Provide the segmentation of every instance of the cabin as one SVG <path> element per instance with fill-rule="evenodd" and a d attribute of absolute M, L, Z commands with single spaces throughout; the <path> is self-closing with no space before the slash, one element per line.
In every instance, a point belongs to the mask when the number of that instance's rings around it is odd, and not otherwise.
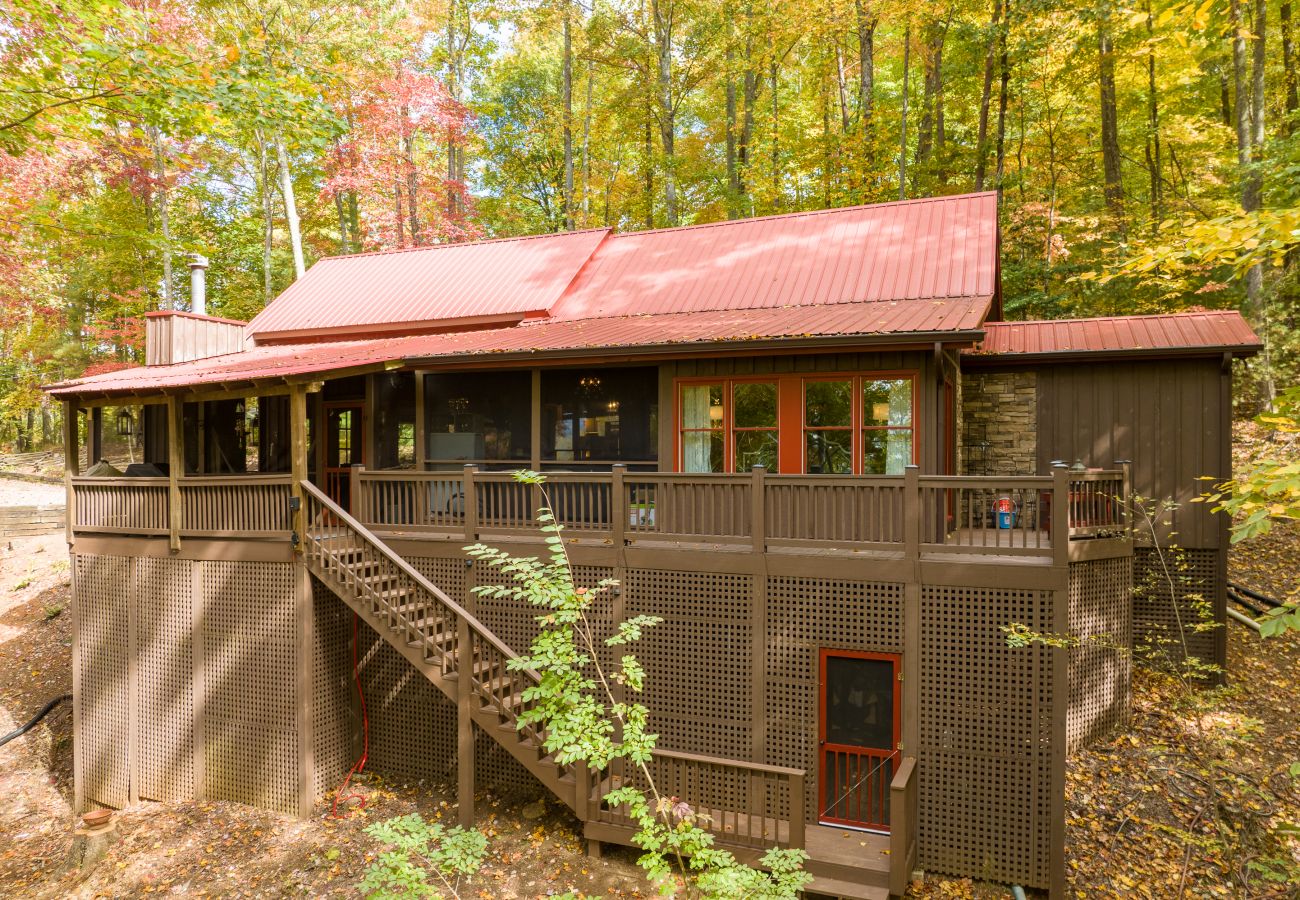
<path fill-rule="evenodd" d="M 506 668 L 536 631 L 532 610 L 471 592 L 500 578 L 463 552 L 474 541 L 537 554 L 536 488 L 513 481 L 515 469 L 543 471 L 580 580 L 619 582 L 598 614 L 608 625 L 640 613 L 664 618 L 638 645 L 658 748 L 651 767 L 659 787 L 705 811 L 718 844 L 751 861 L 775 844 L 806 849 L 815 892 L 854 899 L 900 895 L 916 869 L 973 876 L 1064 893 L 1065 776 L 1068 754 L 1127 721 L 1132 642 L 1177 628 L 1197 602 L 1224 618 L 1226 524 L 1197 503 L 1201 477 L 1228 478 L 1233 362 L 1260 350 L 1259 340 L 1232 310 L 1049 322 L 1003 322 L 996 194 L 979 193 L 624 234 L 593 230 L 322 259 L 248 324 L 183 312 L 151 313 L 146 365 L 50 386 L 66 407 L 68 523 L 74 590 L 75 793 L 78 807 L 118 807 L 141 800 L 227 799 L 306 816 L 334 791 L 367 743 L 370 767 L 393 778 L 454 783 L 462 822 L 473 822 L 476 791 L 544 795 L 572 810 L 592 849 L 630 841 L 626 812 L 602 801 L 611 784 L 636 782 L 636 772 L 556 765 L 535 728 L 517 726 L 529 674 Z M 1151 535 L 1133 534 L 1131 495 L 1181 500 L 1171 527 L 1191 561 L 1171 591 L 1133 593 L 1154 565 Z M 1105 637 L 1070 649 L 1008 647 L 1003 627 L 1016 623 L 1036 631 Z M 1224 660 L 1222 628 L 1187 636 L 1208 660 Z M 136 450 L 125 464 L 103 464 L 106 436 L 126 436 Z"/>

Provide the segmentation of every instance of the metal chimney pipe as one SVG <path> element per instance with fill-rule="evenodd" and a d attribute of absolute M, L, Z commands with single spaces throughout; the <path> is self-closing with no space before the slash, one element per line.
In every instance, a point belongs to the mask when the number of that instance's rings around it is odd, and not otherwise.
<path fill-rule="evenodd" d="M 190 254 L 189 266 L 191 277 L 191 312 L 200 315 L 206 315 L 205 279 L 205 275 L 209 262 L 207 258 L 198 253 Z"/>

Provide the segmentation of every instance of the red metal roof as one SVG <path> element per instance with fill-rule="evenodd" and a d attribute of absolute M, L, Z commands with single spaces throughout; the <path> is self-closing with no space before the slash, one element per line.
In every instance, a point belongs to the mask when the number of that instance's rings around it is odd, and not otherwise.
<path fill-rule="evenodd" d="M 1229 350 L 1236 352 L 1254 352 L 1262 348 L 1260 340 L 1236 310 L 1217 310 L 1138 316 L 1107 317 L 1083 319 L 985 323 L 985 339 L 975 348 L 966 352 L 973 356 L 996 355 L 1063 355 L 1089 353 L 1184 353 L 1190 351 Z"/>
<path fill-rule="evenodd" d="M 340 338 L 514 321 L 535 313 L 566 319 L 917 299 L 968 297 L 991 299 L 997 288 L 997 202 L 995 193 L 981 193 L 791 214 L 618 235 L 603 230 L 459 244 L 322 259 L 250 322 L 249 331 L 257 342 L 332 335 Z"/>
<path fill-rule="evenodd" d="M 448 325 L 517 320 L 530 313 L 542 313 L 552 307 L 609 231 L 599 230 L 443 245 L 396 251 L 323 258 L 249 322 L 249 332 L 259 341 L 311 335 L 405 331 L 435 323 Z"/>
<path fill-rule="evenodd" d="M 750 310 L 705 311 L 598 318 L 587 320 L 536 320 L 509 327 L 361 340 L 257 346 L 243 352 L 168 366 L 143 367 L 60 383 L 49 388 L 52 394 L 64 396 L 159 392 L 171 388 L 212 386 L 222 383 L 300 377 L 354 367 L 406 361 L 451 361 L 461 357 L 513 355 L 564 358 L 600 351 L 622 355 L 720 343 L 835 337 L 866 345 L 885 339 L 899 341 L 912 334 L 927 342 L 937 335 L 975 340 L 989 304 L 985 299 L 960 298 L 937 300 L 909 300 Z"/>
<path fill-rule="evenodd" d="M 611 236 L 599 249 L 551 313 L 554 317 L 574 319 L 644 313 L 652 314 L 729 309 L 750 309 L 873 301 L 961 297 L 992 298 L 997 286 L 997 194 L 988 192 L 774 216 Z"/>

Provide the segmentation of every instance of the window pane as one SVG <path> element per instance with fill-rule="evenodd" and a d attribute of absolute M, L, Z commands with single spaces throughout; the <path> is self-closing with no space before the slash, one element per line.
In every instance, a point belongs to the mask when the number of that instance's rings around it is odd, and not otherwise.
<path fill-rule="evenodd" d="M 735 471 L 740 472 L 749 471 L 753 466 L 760 465 L 775 473 L 778 468 L 778 437 L 776 431 L 741 431 L 735 433 Z"/>
<path fill-rule="evenodd" d="M 851 425 L 852 381 L 806 381 L 805 386 L 805 424 L 810 427 L 847 426 Z"/>
<path fill-rule="evenodd" d="M 550 370 L 542 372 L 542 458 L 555 461 L 598 462 L 653 460 L 657 459 L 658 389 L 658 370 L 654 367 Z"/>
<path fill-rule="evenodd" d="M 734 402 L 733 425 L 738 428 L 761 427 L 777 427 L 777 387 L 775 383 L 737 383 L 734 388 Z"/>
<path fill-rule="evenodd" d="M 864 433 L 864 457 L 863 474 L 888 475 L 902 475 L 906 466 L 912 464 L 912 432 L 908 430 L 869 430 Z"/>
<path fill-rule="evenodd" d="M 893 749 L 894 687 L 894 668 L 891 661 L 828 656 L 826 666 L 826 738 L 829 743 L 877 749 Z"/>
<path fill-rule="evenodd" d="M 723 424 L 723 385 L 687 385 L 682 387 L 682 429 L 696 429 L 721 428 Z"/>
<path fill-rule="evenodd" d="M 724 455 L 723 444 L 723 431 L 690 431 L 682 433 L 683 451 L 683 471 L 699 473 L 722 472 Z"/>
<path fill-rule="evenodd" d="M 812 474 L 852 474 L 852 432 L 847 430 L 824 431 L 810 430 L 805 432 L 806 438 L 806 453 L 805 462 L 806 472 Z"/>
<path fill-rule="evenodd" d="M 912 426 L 912 379 L 886 380 L 863 381 L 864 425 L 903 427 Z"/>
<path fill-rule="evenodd" d="M 530 436 L 531 376 L 525 372 L 430 374 L 427 383 L 427 418 L 429 431 L 426 452 L 431 460 L 502 460 L 527 461 L 531 458 Z"/>

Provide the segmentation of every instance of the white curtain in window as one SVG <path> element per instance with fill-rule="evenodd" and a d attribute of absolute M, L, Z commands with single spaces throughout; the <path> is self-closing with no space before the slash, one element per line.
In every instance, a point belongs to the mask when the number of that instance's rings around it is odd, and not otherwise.
<path fill-rule="evenodd" d="M 889 405 L 888 424 L 892 427 L 904 427 L 910 429 L 905 431 L 893 430 L 887 432 L 886 445 L 886 475 L 901 475 L 904 471 L 904 467 L 912 463 L 912 387 L 912 380 L 891 381 L 889 389 Z"/>
<path fill-rule="evenodd" d="M 708 428 L 710 424 L 710 387 L 706 385 L 684 387 L 682 397 L 683 429 Z M 705 431 L 683 432 L 683 468 L 684 472 L 706 473 L 712 471 L 711 460 L 711 447 L 712 433 Z"/>

